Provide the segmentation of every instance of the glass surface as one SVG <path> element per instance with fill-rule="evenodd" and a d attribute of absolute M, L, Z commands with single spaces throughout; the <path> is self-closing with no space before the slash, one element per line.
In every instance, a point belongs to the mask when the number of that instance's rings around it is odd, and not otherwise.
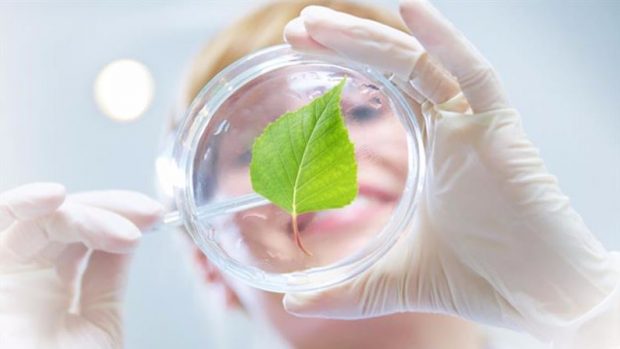
<path fill-rule="evenodd" d="M 346 280 L 364 270 L 384 254 L 409 224 L 423 173 L 423 153 L 417 124 L 411 109 L 395 87 L 381 75 L 367 68 L 322 57 L 310 56 L 295 52 L 286 47 L 276 47 L 250 56 L 223 71 L 198 96 L 179 135 L 175 152 L 180 169 L 185 173 L 185 184 L 177 189 L 177 204 L 181 211 L 190 235 L 211 260 L 221 268 L 259 288 L 280 292 L 317 289 Z M 342 95 L 341 106 L 350 137 L 354 145 L 358 167 L 358 195 L 352 204 L 341 208 L 300 215 L 298 219 L 302 241 L 312 255 L 307 255 L 296 246 L 292 235 L 291 218 L 288 213 L 254 194 L 251 185 L 249 168 L 252 144 L 268 124 L 287 111 L 294 111 L 334 86 L 346 76 L 347 81 Z M 248 198 L 253 204 L 242 206 L 243 199 Z"/>

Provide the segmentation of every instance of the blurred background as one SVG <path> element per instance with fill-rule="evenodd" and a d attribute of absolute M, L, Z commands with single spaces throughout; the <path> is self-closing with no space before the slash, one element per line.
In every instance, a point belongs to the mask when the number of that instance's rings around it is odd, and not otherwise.
<path fill-rule="evenodd" d="M 264 1 L 248 0 L 206 1 L 0 1 L 0 191 L 31 181 L 59 181 L 73 191 L 112 188 L 131 189 L 155 195 L 154 165 L 166 117 L 174 112 L 184 74 L 193 55 L 214 33 Z M 620 250 L 620 117 L 618 106 L 618 82 L 620 78 L 620 1 L 438 1 L 433 2 L 474 42 L 499 71 L 514 105 L 522 112 L 525 129 L 540 150 L 546 163 L 587 223 L 608 248 Z M 127 348 L 180 348 L 277 347 L 268 332 L 252 330 L 243 315 L 222 312 L 219 302 L 202 289 L 182 256 L 186 251 L 170 234 L 160 233 L 144 238 L 133 267 L 127 297 Z M 500 348 L 534 347 L 530 338 L 504 331 L 494 331 Z M 125 89 L 140 91 L 129 105 L 120 97 Z M 397 0 L 372 1 L 397 11 Z M 118 121 L 119 115 L 131 115 L 133 120 Z"/>

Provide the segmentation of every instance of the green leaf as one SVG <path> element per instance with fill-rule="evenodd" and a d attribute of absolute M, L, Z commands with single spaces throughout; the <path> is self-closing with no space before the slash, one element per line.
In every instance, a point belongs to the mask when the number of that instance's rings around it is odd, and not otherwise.
<path fill-rule="evenodd" d="M 255 140 L 252 150 L 252 160 L 250 166 L 250 172 L 253 190 L 291 214 L 294 234 L 296 243 L 305 253 L 310 254 L 303 246 L 300 239 L 297 224 L 297 215 L 304 213 L 328 209 L 339 208 L 351 203 L 357 195 L 357 167 L 353 145 L 349 138 L 340 107 L 340 101 L 345 79 L 322 95 L 296 111 L 286 113 L 268 125 L 260 136 Z"/>

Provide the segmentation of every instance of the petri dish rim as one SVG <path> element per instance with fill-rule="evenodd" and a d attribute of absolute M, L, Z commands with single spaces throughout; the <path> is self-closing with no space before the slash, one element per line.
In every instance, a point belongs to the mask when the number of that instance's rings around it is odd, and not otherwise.
<path fill-rule="evenodd" d="M 174 188 L 175 198 L 187 232 L 199 248 L 218 268 L 252 286 L 263 290 L 282 293 L 315 291 L 324 289 L 350 280 L 370 267 L 389 251 L 400 237 L 411 229 L 413 215 L 419 198 L 426 170 L 425 152 L 418 120 L 398 87 L 382 74 L 370 67 L 334 57 L 328 57 L 299 52 L 286 45 L 280 45 L 258 51 L 239 60 L 221 71 L 202 89 L 192 103 L 177 134 L 173 153 L 176 164 L 184 176 L 183 185 L 178 185 Z M 194 197 L 193 179 L 195 158 L 198 144 L 211 118 L 226 100 L 237 90 L 254 79 L 275 70 L 301 64 L 337 66 L 341 70 L 355 71 L 382 87 L 385 94 L 389 97 L 406 132 L 408 152 L 407 177 L 404 190 L 392 216 L 382 231 L 360 250 L 348 257 L 333 264 L 285 273 L 271 273 L 231 258 L 213 239 L 214 229 L 208 222 L 200 220 Z"/>

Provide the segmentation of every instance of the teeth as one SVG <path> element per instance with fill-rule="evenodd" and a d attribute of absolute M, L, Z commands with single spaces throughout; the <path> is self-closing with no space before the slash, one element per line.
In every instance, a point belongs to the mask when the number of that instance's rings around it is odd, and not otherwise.
<path fill-rule="evenodd" d="M 358 197 L 349 205 L 337 210 L 338 214 L 341 214 L 352 210 L 356 210 L 359 208 L 364 208 L 370 205 L 374 201 L 363 195 L 358 195 Z M 324 211 L 317 212 L 315 219 L 320 219 L 325 216 L 336 213 L 336 210 L 328 210 Z"/>
<path fill-rule="evenodd" d="M 347 207 L 347 208 L 360 207 L 365 207 L 369 205 L 371 201 L 370 199 L 365 196 L 359 195 L 353 202 L 352 204 Z"/>

